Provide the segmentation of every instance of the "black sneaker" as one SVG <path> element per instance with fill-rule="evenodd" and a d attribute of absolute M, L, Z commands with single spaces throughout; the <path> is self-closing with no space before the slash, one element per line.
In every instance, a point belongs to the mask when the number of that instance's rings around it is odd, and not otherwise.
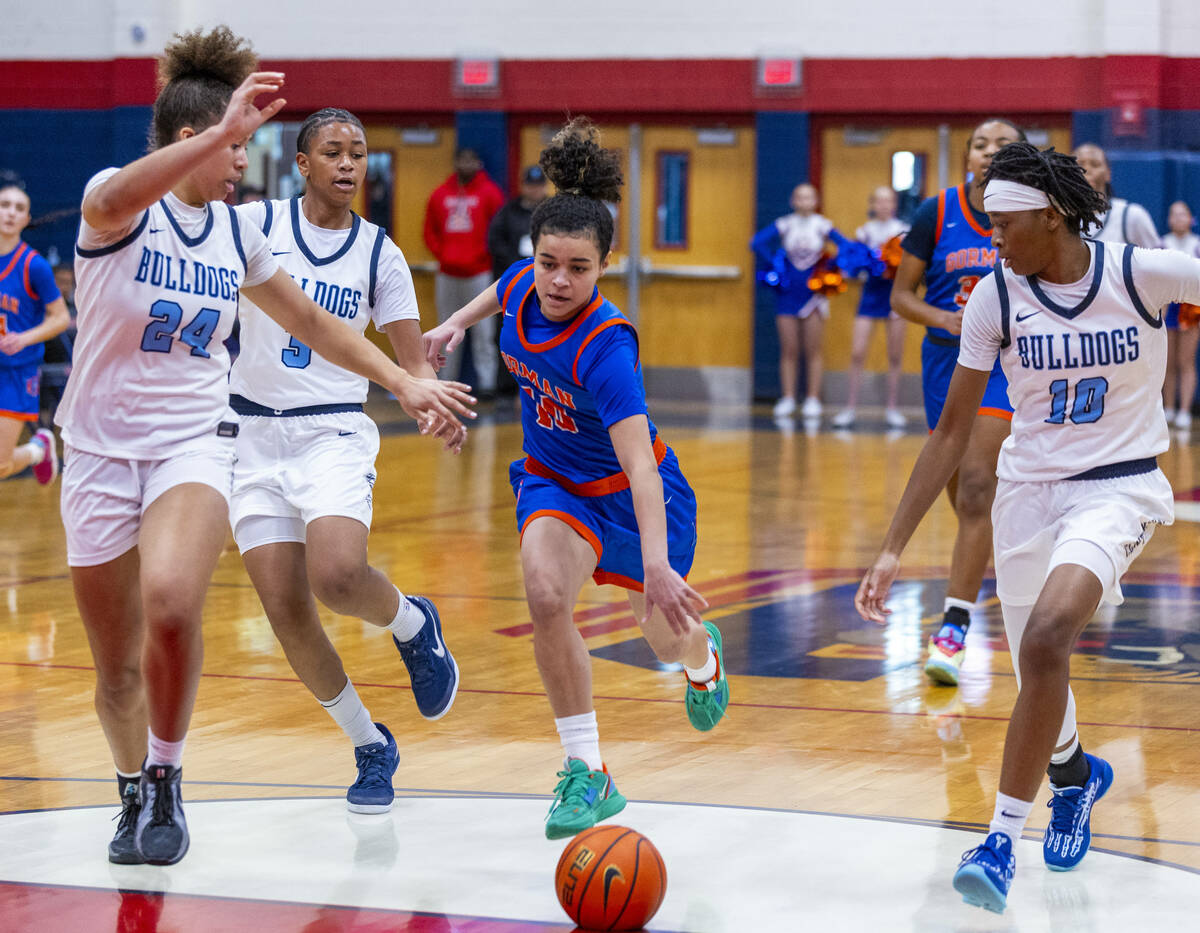
<path fill-rule="evenodd" d="M 122 809 L 116 818 L 118 822 L 116 832 L 108 847 L 108 858 L 110 862 L 118 864 L 142 864 L 143 860 L 134 843 L 135 828 L 141 808 L 139 801 L 139 784 L 132 782 L 127 785 L 121 800 Z"/>
<path fill-rule="evenodd" d="M 143 768 L 140 784 L 141 811 L 137 818 L 135 834 L 135 845 L 144 862 L 153 865 L 171 865 L 183 858 L 189 848 L 189 836 L 182 806 L 181 789 L 181 769 L 163 765 L 148 765 Z"/>

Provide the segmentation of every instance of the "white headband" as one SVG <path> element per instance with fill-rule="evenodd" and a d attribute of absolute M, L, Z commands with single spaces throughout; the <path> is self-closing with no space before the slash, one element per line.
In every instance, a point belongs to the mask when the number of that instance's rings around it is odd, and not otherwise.
<path fill-rule="evenodd" d="M 1034 210 L 1052 206 L 1050 199 L 1046 193 L 1036 188 L 1020 183 L 1008 180 L 994 179 L 988 182 L 984 194 L 984 211 L 989 212 L 1002 212 Z"/>

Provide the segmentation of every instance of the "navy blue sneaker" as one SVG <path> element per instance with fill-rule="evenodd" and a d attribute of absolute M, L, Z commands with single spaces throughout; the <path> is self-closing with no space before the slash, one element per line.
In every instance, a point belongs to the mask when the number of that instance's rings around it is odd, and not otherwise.
<path fill-rule="evenodd" d="M 1105 795 L 1113 780 L 1113 770 L 1107 761 L 1086 753 L 1085 757 L 1090 766 L 1090 775 L 1083 787 L 1057 787 L 1051 783 L 1052 797 L 1048 804 L 1051 810 L 1051 818 L 1043 839 L 1044 860 L 1048 868 L 1057 871 L 1068 871 L 1075 867 L 1086 854 L 1090 845 L 1090 813 L 1095 803 Z"/>
<path fill-rule="evenodd" d="M 188 851 L 190 840 L 182 806 L 181 787 L 181 769 L 164 765 L 148 765 L 143 767 L 139 789 L 141 809 L 137 819 L 134 840 L 137 851 L 145 863 L 155 865 L 169 865 L 177 863 Z"/>
<path fill-rule="evenodd" d="M 1006 906 L 1007 896 L 1015 871 L 1015 858 L 1012 852 L 1012 840 L 1005 834 L 996 832 L 988 835 L 983 844 L 965 853 L 954 876 L 953 886 L 963 897 L 964 902 L 1001 914 Z"/>
<path fill-rule="evenodd" d="M 121 799 L 122 808 L 117 818 L 118 822 L 116 832 L 108 847 L 108 861 L 117 864 L 142 864 L 143 860 L 136 847 L 134 840 L 136 826 L 141 809 L 139 801 L 139 787 L 137 782 L 129 782 Z"/>
<path fill-rule="evenodd" d="M 381 723 L 374 723 L 387 741 L 355 748 L 356 765 L 358 769 L 358 778 L 346 793 L 348 811 L 359 813 L 383 813 L 390 810 L 394 801 L 393 776 L 398 766 L 399 759 L 397 745 L 390 731 Z"/>
<path fill-rule="evenodd" d="M 425 615 L 425 624 L 410 641 L 402 642 L 392 637 L 409 673 L 415 700 L 421 715 L 428 720 L 438 720 L 453 706 L 459 682 L 459 669 L 443 639 L 440 620 L 436 607 L 429 599 L 419 596 L 406 597 Z"/>

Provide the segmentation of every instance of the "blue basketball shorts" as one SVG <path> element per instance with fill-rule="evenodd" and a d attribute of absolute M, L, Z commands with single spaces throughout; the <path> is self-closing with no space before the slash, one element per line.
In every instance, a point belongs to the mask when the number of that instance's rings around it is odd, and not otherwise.
<path fill-rule="evenodd" d="M 951 379 L 957 363 L 958 351 L 957 341 L 952 346 L 936 343 L 926 334 L 922 344 L 922 384 L 927 424 L 931 431 L 936 427 L 946 400 Z M 979 414 L 997 417 L 1011 421 L 1013 410 L 1007 391 L 1007 382 L 998 360 L 990 374 L 984 396 L 979 409 Z"/>
<path fill-rule="evenodd" d="M 0 416 L 22 421 L 33 422 L 37 420 L 39 412 L 40 378 L 40 362 L 17 366 L 0 366 Z"/>
<path fill-rule="evenodd" d="M 639 592 L 643 591 L 643 564 L 640 538 L 630 489 L 626 489 L 600 496 L 582 496 L 569 491 L 553 480 L 527 471 L 523 457 L 510 465 L 509 478 L 517 500 L 516 515 L 518 527 L 522 534 L 530 522 L 539 517 L 553 517 L 567 524 L 592 546 L 598 565 L 592 575 L 597 584 L 611 584 Z M 697 503 L 693 492 L 680 471 L 674 453 L 669 451 L 659 465 L 665 500 L 668 535 L 668 557 L 671 568 L 686 578 L 693 563 L 697 539 Z"/>

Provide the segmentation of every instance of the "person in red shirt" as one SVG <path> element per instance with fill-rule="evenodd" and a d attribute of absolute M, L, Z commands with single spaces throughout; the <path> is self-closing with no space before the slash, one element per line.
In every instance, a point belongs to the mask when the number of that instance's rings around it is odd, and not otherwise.
<path fill-rule="evenodd" d="M 486 173 L 479 155 L 473 149 L 460 148 L 454 156 L 454 173 L 433 192 L 427 204 L 423 238 L 439 264 L 435 294 L 439 324 L 446 321 L 453 313 L 468 303 L 492 283 L 492 261 L 487 246 L 487 231 L 492 217 L 504 204 L 504 194 Z M 476 373 L 474 388 L 478 396 L 487 397 L 495 393 L 498 369 L 498 355 L 495 337 L 495 320 L 490 318 L 471 333 L 472 359 Z M 443 377 L 457 381 L 461 366 L 461 348 L 448 355 L 442 371 Z"/>

